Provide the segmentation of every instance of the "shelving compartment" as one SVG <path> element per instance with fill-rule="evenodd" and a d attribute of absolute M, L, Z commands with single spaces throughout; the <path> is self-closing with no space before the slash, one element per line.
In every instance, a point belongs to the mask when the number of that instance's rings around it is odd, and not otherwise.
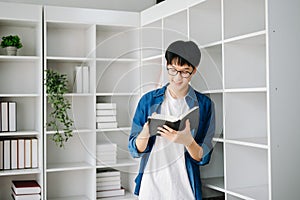
<path fill-rule="evenodd" d="M 140 55 L 140 51 L 139 40 L 140 31 L 137 27 L 105 26 L 97 25 L 96 30 L 96 58 L 104 59 L 102 58 L 111 59 L 138 59 Z"/>
<path fill-rule="evenodd" d="M 92 113 L 94 109 L 93 103 L 94 105 L 94 102 L 92 96 L 74 96 L 70 95 L 72 96 L 65 96 L 65 98 L 69 101 L 71 105 L 71 109 L 67 110 L 68 115 L 73 121 L 73 125 L 71 128 L 75 130 L 82 130 L 86 129 L 91 130 L 94 128 L 94 116 L 91 115 L 91 111 Z M 50 114 L 53 110 L 50 106 L 49 102 L 48 104 L 47 102 L 47 114 L 46 118 L 48 123 L 50 120 Z M 47 128 L 47 131 L 54 131 L 49 128 Z M 62 126 L 58 127 L 62 130 Z"/>
<path fill-rule="evenodd" d="M 31 135 L 30 132 L 36 133 L 32 135 L 38 134 L 41 130 L 42 129 L 41 124 L 42 114 L 40 110 L 41 108 L 41 99 L 37 97 L 2 97 L 1 99 L 0 97 L 0 101 L 9 101 L 16 102 L 16 127 L 18 132 L 27 132 Z M 12 135 L 14 135 L 14 132 L 12 132 Z M 25 134 L 22 135 L 26 135 L 26 133 Z"/>
<path fill-rule="evenodd" d="M 222 37 L 222 20 L 221 13 L 222 15 L 221 6 L 221 0 L 208 0 L 210 1 L 205 1 L 194 6 L 190 8 L 189 9 L 189 15 L 190 39 L 195 41 L 198 45 L 206 45 L 212 43 L 221 41 Z"/>
<path fill-rule="evenodd" d="M 246 88 L 251 88 L 266 87 L 266 39 L 264 34 L 257 36 L 230 42 L 224 44 L 224 58 L 225 80 L 225 89 Z"/>
<path fill-rule="evenodd" d="M 95 137 L 94 133 L 90 132 L 81 133 L 73 132 L 73 136 L 68 141 L 64 143 L 64 147 L 62 148 L 56 145 L 54 141 L 52 140 L 53 134 L 47 134 L 47 142 L 46 146 L 47 162 L 46 169 L 47 167 L 47 172 L 54 172 L 61 171 L 67 174 L 67 171 L 71 171 L 75 170 L 76 171 L 84 169 L 88 169 L 92 168 L 95 164 L 96 157 L 95 152 Z M 74 180 L 80 180 L 79 178 Z M 50 186 L 52 185 L 47 185 Z"/>
<path fill-rule="evenodd" d="M 0 193 L 1 199 L 6 199 L 8 200 L 13 199 L 11 195 L 12 193 L 11 185 L 13 180 L 36 180 L 39 184 L 42 188 L 43 187 L 43 180 L 42 182 L 40 175 L 39 177 L 39 174 L 32 173 L 34 174 L 30 174 L 20 175 L 12 174 L 8 176 L 1 176 L 0 181 L 0 185 L 1 185 L 0 189 Z M 43 188 L 42 189 L 41 187 L 41 191 L 43 191 Z"/>
<path fill-rule="evenodd" d="M 213 149 L 214 147 L 211 157 L 211 159 L 208 165 L 202 166 L 200 168 L 202 183 L 204 187 L 223 192 L 225 188 L 224 185 L 224 158 L 223 143 L 219 142 L 214 142 L 213 145 Z"/>
<path fill-rule="evenodd" d="M 18 49 L 18 51 L 17 55 L 20 56 L 41 56 L 41 33 L 41 22 L 35 21 L 13 20 L 2 20 L 1 18 L 0 23 L 0 39 L 4 36 L 13 35 L 18 35 L 23 46 L 22 48 Z M 0 48 L 0 55 L 6 55 L 6 52 L 4 48 Z"/>
<path fill-rule="evenodd" d="M 267 98 L 266 93 L 262 92 L 258 92 L 256 93 L 225 93 L 225 128 L 225 138 L 229 140 L 234 140 L 240 142 L 245 142 L 250 143 L 254 145 L 262 145 L 266 149 L 268 144 L 267 139 Z"/>
<path fill-rule="evenodd" d="M 224 0 L 224 38 L 227 39 L 232 37 L 246 34 L 259 31 L 265 30 L 265 0 L 250 0 L 252 1 L 244 0 Z"/>
<path fill-rule="evenodd" d="M 162 38 L 163 34 L 162 27 L 162 20 L 159 20 L 141 27 L 141 37 L 142 37 L 141 41 L 142 59 L 148 58 L 150 57 L 157 56 L 161 55 L 163 51 L 162 44 L 163 43 Z"/>
<path fill-rule="evenodd" d="M 139 89 L 140 80 L 139 75 L 140 77 L 140 67 L 138 62 L 134 60 L 127 61 L 117 60 L 110 60 L 106 61 L 97 61 L 96 72 L 96 93 L 111 93 L 115 94 L 122 93 L 126 93 L 130 94 L 139 92 L 140 88 Z"/>
<path fill-rule="evenodd" d="M 41 67 L 38 60 L 6 60 L 0 59 L 0 94 L 21 95 L 39 95 L 41 92 Z M 22 87 L 19 86 L 22 85 Z"/>
<path fill-rule="evenodd" d="M 116 117 L 118 124 L 118 128 L 122 128 L 131 127 L 131 121 L 133 118 L 135 109 L 137 105 L 138 100 L 139 100 L 138 95 L 112 95 L 114 96 L 106 95 L 104 96 L 100 95 L 102 96 L 97 96 L 97 103 L 115 103 L 116 105 Z"/>
<path fill-rule="evenodd" d="M 268 154 L 267 150 L 263 149 L 233 144 L 226 144 L 226 175 L 227 187 L 228 193 L 232 193 L 233 195 L 243 199 L 252 199 L 263 200 L 268 199 Z M 252 174 L 255 173 L 255 175 Z"/>
<path fill-rule="evenodd" d="M 47 69 L 50 69 L 57 72 L 61 74 L 65 74 L 68 82 L 67 86 L 68 88 L 68 93 L 81 94 L 91 94 L 94 89 L 93 83 L 94 79 L 93 73 L 92 73 L 95 65 L 93 61 L 89 59 L 79 60 L 70 59 L 72 60 L 56 59 L 48 59 L 47 62 Z M 76 66 L 87 66 L 88 68 L 88 79 L 87 84 L 88 84 L 87 88 L 88 88 L 87 92 L 83 93 L 77 93 L 76 88 Z"/>
<path fill-rule="evenodd" d="M 166 67 L 164 66 L 162 66 L 162 57 L 159 57 L 157 58 L 145 61 L 143 61 L 141 68 L 141 89 L 142 93 L 144 93 L 162 86 L 164 83 L 166 79 L 167 74 Z"/>
<path fill-rule="evenodd" d="M 67 171 L 61 172 L 55 172 L 47 173 L 47 193 L 46 195 L 48 200 L 55 199 L 76 199 L 81 200 L 96 199 L 95 194 L 95 182 L 96 180 L 95 175 L 95 171 L 90 169 L 90 170 Z"/>
<path fill-rule="evenodd" d="M 221 93 L 210 93 L 212 94 L 207 94 L 214 103 L 215 115 L 215 134 L 214 138 L 219 139 L 223 139 L 223 94 Z"/>
<path fill-rule="evenodd" d="M 95 50 L 93 44 L 93 40 L 94 26 L 87 24 L 73 24 L 58 22 L 46 22 L 46 30 L 47 44 L 46 42 L 47 50 L 47 56 L 58 57 L 65 57 L 86 58 L 91 58 Z"/>
<path fill-rule="evenodd" d="M 211 47 L 203 48 L 201 50 L 201 58 L 199 66 L 197 67 L 197 71 L 193 78 L 192 79 L 191 83 L 194 88 L 200 91 L 204 91 L 219 90 L 223 89 L 223 85 L 222 58 L 222 46 L 220 45 L 216 45 Z"/>
<path fill-rule="evenodd" d="M 187 11 L 185 10 L 163 18 L 163 45 L 164 43 L 163 49 L 163 53 L 171 43 L 177 40 L 182 40 L 186 41 L 188 38 L 188 30 Z"/>

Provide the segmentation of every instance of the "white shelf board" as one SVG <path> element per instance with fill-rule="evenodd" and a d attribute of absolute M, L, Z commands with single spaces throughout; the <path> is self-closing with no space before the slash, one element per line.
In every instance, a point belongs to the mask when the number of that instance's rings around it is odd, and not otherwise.
<path fill-rule="evenodd" d="M 218 191 L 225 192 L 224 185 L 224 177 L 213 177 L 215 178 L 210 178 L 202 179 L 203 186 L 206 187 L 213 189 Z"/>
<path fill-rule="evenodd" d="M 127 191 L 125 191 L 125 195 L 121 196 L 109 197 L 104 198 L 100 198 L 100 199 L 111 200 L 137 200 L 138 198 L 138 197 L 131 193 Z"/>
<path fill-rule="evenodd" d="M 96 132 L 107 132 L 122 131 L 130 131 L 131 129 L 131 127 L 121 127 L 117 128 L 113 128 L 101 129 L 96 129 Z"/>
<path fill-rule="evenodd" d="M 229 89 L 225 89 L 224 92 L 229 93 L 238 93 L 253 92 L 266 92 L 267 90 L 267 88 L 265 87 L 261 87 L 257 88 L 243 88 Z"/>
<path fill-rule="evenodd" d="M 236 41 L 240 40 L 254 37 L 264 35 L 266 34 L 266 31 L 264 30 L 260 31 L 258 31 L 256 32 L 243 35 L 235 37 L 234 37 L 227 39 L 224 40 L 224 43 L 227 43 Z"/>
<path fill-rule="evenodd" d="M 68 93 L 63 96 L 74 97 L 84 97 L 95 96 L 91 93 Z"/>
<path fill-rule="evenodd" d="M 5 93 L 7 94 L 0 94 L 0 97 L 40 97 L 40 95 L 38 94 L 9 94 Z"/>
<path fill-rule="evenodd" d="M 95 168 L 93 166 L 87 163 L 83 162 L 74 162 L 70 163 L 48 163 L 47 166 L 47 172 L 52 172 L 67 171 L 80 170 L 91 169 Z"/>
<path fill-rule="evenodd" d="M 93 131 L 92 129 L 73 129 L 73 133 L 89 133 Z M 50 134 L 48 135 L 54 134 L 57 132 L 55 131 L 46 131 L 46 134 Z M 59 133 L 63 133 L 63 130 L 60 130 Z"/>
<path fill-rule="evenodd" d="M 15 132 L 0 132 L 0 136 L 35 136 L 39 134 L 39 132 L 37 131 L 17 131 Z"/>
<path fill-rule="evenodd" d="M 247 200 L 267 199 L 268 199 L 268 185 L 260 185 L 262 186 L 257 186 L 241 188 L 229 188 L 227 189 L 227 193 L 234 196 Z"/>
<path fill-rule="evenodd" d="M 143 58 L 142 60 L 143 62 L 148 61 L 159 59 L 164 57 L 164 55 L 162 54 L 158 55 L 157 55 Z"/>
<path fill-rule="evenodd" d="M 64 197 L 52 198 L 48 198 L 46 199 L 53 200 L 90 200 L 90 199 L 84 196 L 68 196 L 70 197 Z"/>
<path fill-rule="evenodd" d="M 40 59 L 40 57 L 36 56 L 14 56 L 0 55 L 0 61 L 36 61 Z M 21 65 L 20 67 L 22 67 Z"/>
<path fill-rule="evenodd" d="M 268 149 L 268 144 L 267 137 L 259 137 L 255 138 L 246 138 L 230 139 L 226 139 L 225 142 L 228 143 L 240 145 L 253 147 L 265 149 Z"/>
<path fill-rule="evenodd" d="M 115 92 L 117 93 L 96 93 L 96 96 L 136 96 L 140 94 L 138 93 L 129 93 L 131 92 L 127 93 L 121 93 Z"/>
<path fill-rule="evenodd" d="M 37 174 L 41 173 L 41 170 L 37 168 L 33 169 L 22 169 L 6 170 L 1 170 L 0 173 L 0 177 L 3 176 L 21 175 L 33 174 Z"/>
<path fill-rule="evenodd" d="M 225 91 L 222 89 L 218 89 L 214 90 L 207 90 L 199 91 L 203 94 L 215 94 L 222 93 Z"/>
<path fill-rule="evenodd" d="M 215 42 L 209 43 L 204 45 L 200 45 L 199 47 L 200 49 L 207 48 L 219 45 L 223 44 L 222 43 L 222 41 L 217 41 Z"/>
<path fill-rule="evenodd" d="M 71 62 L 75 62 L 73 61 L 78 62 L 86 62 L 94 60 L 92 58 L 84 57 L 68 57 L 52 56 L 47 56 L 47 60 L 50 61 L 58 61 Z"/>
<path fill-rule="evenodd" d="M 139 162 L 135 160 L 131 159 L 117 159 L 117 163 L 115 164 L 111 164 L 107 163 L 109 164 L 97 165 L 96 169 L 97 168 L 101 169 L 100 168 L 112 167 L 112 168 L 116 167 L 120 167 L 135 166 L 139 164 Z"/>
<path fill-rule="evenodd" d="M 128 58 L 96 58 L 96 61 L 99 62 L 138 62 L 139 60 L 140 59 Z"/>

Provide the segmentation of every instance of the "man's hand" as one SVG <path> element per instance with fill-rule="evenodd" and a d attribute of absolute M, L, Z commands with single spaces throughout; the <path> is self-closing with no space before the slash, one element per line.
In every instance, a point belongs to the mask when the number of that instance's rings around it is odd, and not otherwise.
<path fill-rule="evenodd" d="M 187 148 L 194 140 L 194 139 L 191 133 L 190 128 L 190 124 L 189 120 L 186 120 L 185 125 L 185 129 L 181 131 L 176 131 L 166 125 L 165 125 L 162 127 L 158 127 L 158 129 L 157 133 L 160 133 L 161 135 L 162 136 L 169 140 L 174 142 L 177 143 L 185 145 Z"/>

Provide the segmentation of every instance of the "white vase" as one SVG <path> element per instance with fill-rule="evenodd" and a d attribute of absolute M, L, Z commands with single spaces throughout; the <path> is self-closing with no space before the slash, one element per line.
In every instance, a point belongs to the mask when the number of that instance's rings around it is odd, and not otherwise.
<path fill-rule="evenodd" d="M 8 46 L 7 48 L 6 46 L 7 55 L 10 56 L 16 56 L 17 54 L 17 48 L 13 46 Z"/>

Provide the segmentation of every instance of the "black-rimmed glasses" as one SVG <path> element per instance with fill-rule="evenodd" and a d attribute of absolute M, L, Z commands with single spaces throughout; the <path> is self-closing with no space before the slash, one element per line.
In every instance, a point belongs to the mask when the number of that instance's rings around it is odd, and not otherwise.
<path fill-rule="evenodd" d="M 172 76 L 176 76 L 179 72 L 180 74 L 183 78 L 189 78 L 192 74 L 194 70 L 194 67 L 193 70 L 191 72 L 187 71 L 179 71 L 172 67 L 169 68 L 167 67 L 168 74 Z"/>

